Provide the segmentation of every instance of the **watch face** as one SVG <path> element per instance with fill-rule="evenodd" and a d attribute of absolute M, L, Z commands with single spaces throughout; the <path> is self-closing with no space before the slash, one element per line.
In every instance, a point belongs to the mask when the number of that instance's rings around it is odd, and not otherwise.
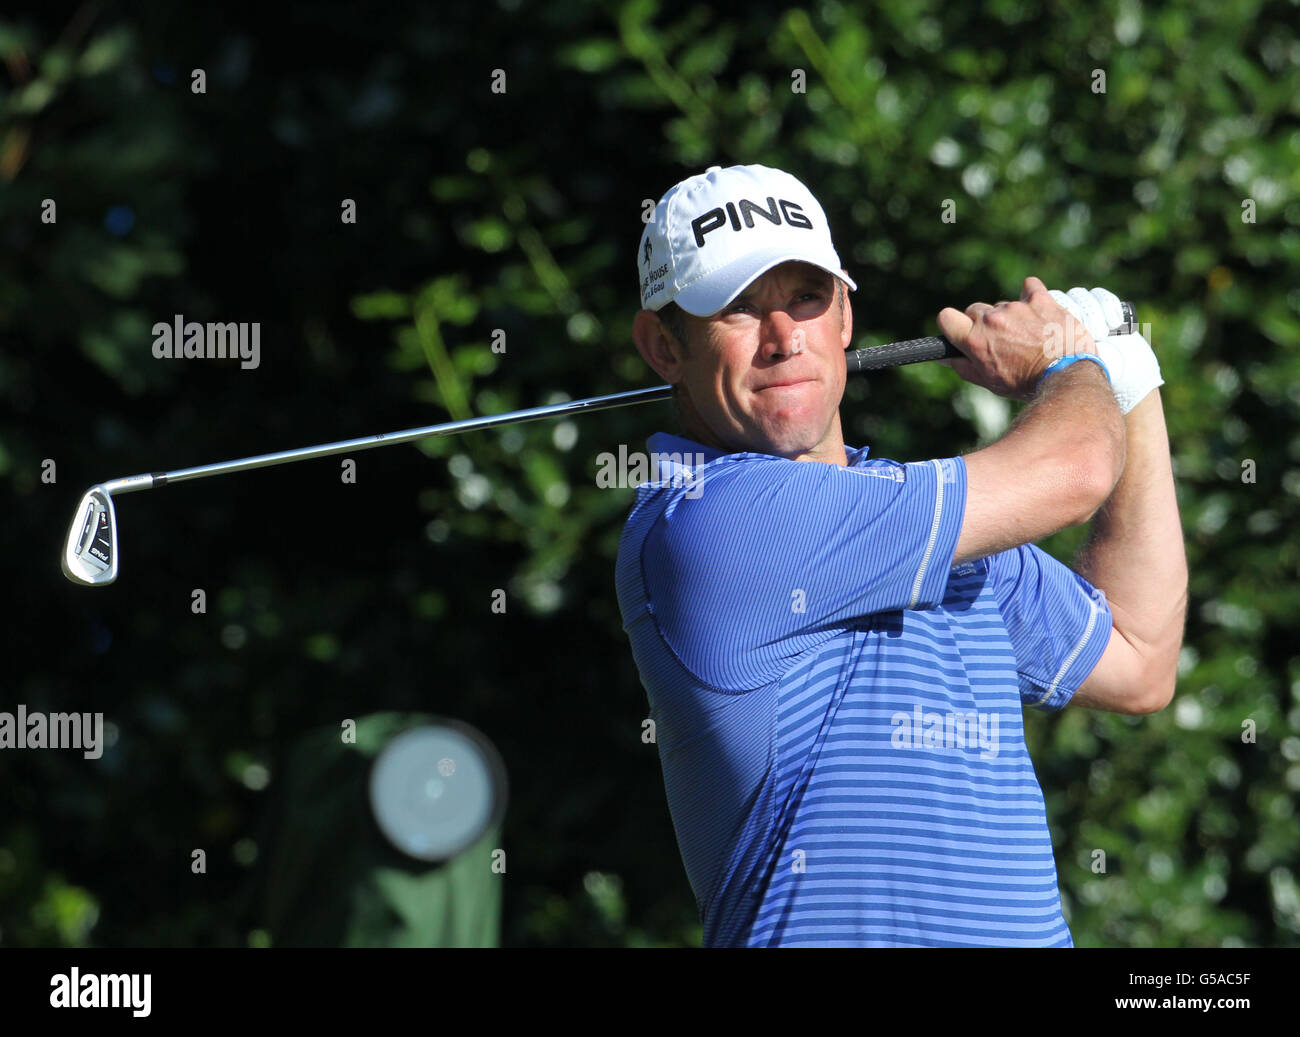
<path fill-rule="evenodd" d="M 505 769 L 495 749 L 477 730 L 456 721 L 409 730 L 393 738 L 377 756 L 370 776 L 371 810 L 382 833 L 398 850 L 424 862 L 450 859 L 474 843 L 500 817 L 505 805 Z"/>

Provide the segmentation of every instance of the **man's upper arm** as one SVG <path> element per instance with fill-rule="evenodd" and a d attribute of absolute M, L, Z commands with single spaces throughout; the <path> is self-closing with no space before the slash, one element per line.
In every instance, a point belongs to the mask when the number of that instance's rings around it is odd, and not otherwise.
<path fill-rule="evenodd" d="M 965 469 L 961 458 L 853 467 L 772 458 L 740 460 L 710 468 L 693 496 L 684 494 L 668 506 L 646 540 L 642 563 L 647 589 L 662 635 L 684 665 L 702 679 L 726 690 L 750 690 L 778 677 L 799 654 L 855 620 L 881 612 L 933 608 L 945 594 L 965 502 Z"/>
<path fill-rule="evenodd" d="M 1036 546 L 1029 543 L 989 557 L 989 574 L 1016 657 L 1022 700 L 1026 705 L 1054 713 L 1073 700 L 1106 652 L 1114 618 L 1102 591 Z"/>

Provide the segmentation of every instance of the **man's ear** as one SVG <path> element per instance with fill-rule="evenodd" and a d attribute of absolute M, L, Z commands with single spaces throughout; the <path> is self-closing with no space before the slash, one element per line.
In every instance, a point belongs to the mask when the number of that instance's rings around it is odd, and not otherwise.
<path fill-rule="evenodd" d="M 657 314 L 650 309 L 642 309 L 635 315 L 633 329 L 633 338 L 638 351 L 647 364 L 662 378 L 670 384 L 676 384 L 682 377 L 683 357 L 678 344 L 663 326 Z"/>
<path fill-rule="evenodd" d="M 842 293 L 843 309 L 842 346 L 847 352 L 852 341 L 853 319 L 853 312 L 848 287 L 843 281 L 836 279 L 837 292 Z"/>

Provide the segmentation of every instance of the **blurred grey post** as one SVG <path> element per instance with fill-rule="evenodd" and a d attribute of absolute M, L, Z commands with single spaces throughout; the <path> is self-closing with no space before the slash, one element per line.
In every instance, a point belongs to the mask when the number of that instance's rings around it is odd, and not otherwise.
<path fill-rule="evenodd" d="M 493 854 L 499 847 L 507 791 L 504 767 L 493 745 L 470 726 L 425 714 L 378 713 L 356 718 L 356 743 L 344 743 L 340 726 L 311 731 L 292 747 L 262 843 L 268 849 L 262 912 L 273 946 L 354 947 L 498 947 L 504 875 L 493 870 Z"/>

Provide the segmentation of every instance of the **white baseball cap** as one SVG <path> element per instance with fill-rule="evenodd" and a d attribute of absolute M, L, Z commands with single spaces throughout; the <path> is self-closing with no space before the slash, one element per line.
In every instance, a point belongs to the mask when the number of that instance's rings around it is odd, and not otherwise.
<path fill-rule="evenodd" d="M 794 175 L 757 164 L 727 167 L 711 166 L 705 173 L 686 178 L 663 195 L 643 233 L 638 250 L 638 268 L 642 306 L 657 311 L 672 300 L 693 316 L 707 316 L 719 312 L 759 276 L 783 262 L 794 260 L 817 265 L 856 290 L 856 285 L 845 273 L 833 245 L 825 212 L 810 191 Z"/>

